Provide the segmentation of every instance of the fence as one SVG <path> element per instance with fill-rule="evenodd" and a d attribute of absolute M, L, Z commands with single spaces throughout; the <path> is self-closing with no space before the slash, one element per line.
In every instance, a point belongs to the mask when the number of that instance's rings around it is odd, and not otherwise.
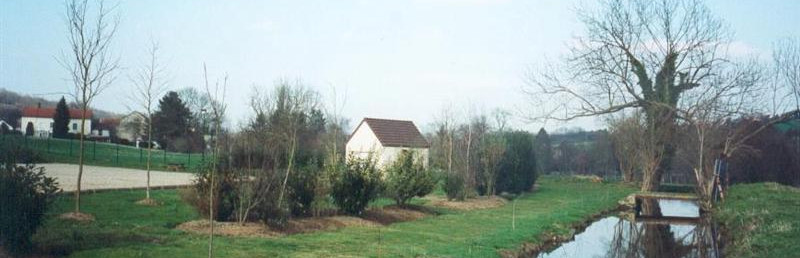
<path fill-rule="evenodd" d="M 94 141 L 84 141 L 84 164 L 93 165 L 138 168 L 146 168 L 148 153 L 147 148 L 137 148 L 132 146 Z M 78 163 L 80 151 L 80 141 L 71 139 L 37 138 L 14 135 L 1 135 L 2 144 L 14 144 L 31 149 L 47 162 Z M 155 170 L 175 169 L 184 170 L 199 166 L 206 158 L 206 153 L 179 153 L 163 150 L 153 149 L 151 155 L 151 168 Z"/>

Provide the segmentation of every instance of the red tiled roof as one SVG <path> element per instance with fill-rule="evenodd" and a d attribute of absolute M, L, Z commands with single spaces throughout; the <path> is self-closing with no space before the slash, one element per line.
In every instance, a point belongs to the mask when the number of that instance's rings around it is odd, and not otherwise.
<path fill-rule="evenodd" d="M 55 108 L 48 108 L 28 107 L 23 108 L 22 116 L 25 117 L 51 118 L 53 118 L 55 113 Z M 78 109 L 69 109 L 69 114 L 71 119 L 80 119 L 82 116 L 82 110 Z M 91 120 L 92 115 L 92 111 L 87 109 L 86 118 Z"/>
<path fill-rule="evenodd" d="M 367 123 L 383 146 L 390 147 L 403 147 L 428 148 L 429 144 L 412 121 L 383 119 L 369 118 L 364 118 L 354 132 L 357 131 L 362 124 Z"/>

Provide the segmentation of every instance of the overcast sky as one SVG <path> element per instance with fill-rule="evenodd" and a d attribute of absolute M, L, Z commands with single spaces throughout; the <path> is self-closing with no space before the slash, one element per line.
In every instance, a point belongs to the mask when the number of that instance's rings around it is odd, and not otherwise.
<path fill-rule="evenodd" d="M 363 116 L 412 120 L 425 129 L 447 105 L 456 110 L 490 111 L 498 107 L 515 113 L 528 108 L 520 88 L 524 85 L 525 69 L 555 59 L 565 52 L 568 42 L 582 31 L 574 11 L 577 6 L 592 6 L 593 2 L 551 1 L 455 0 L 401 1 L 193 1 L 136 0 L 114 2 L 121 19 L 113 49 L 122 63 L 116 82 L 97 99 L 93 106 L 119 113 L 129 112 L 124 96 L 131 86 L 126 76 L 134 66 L 144 61 L 144 52 L 151 38 L 159 42 L 169 71 L 171 88 L 201 87 L 203 62 L 207 64 L 211 79 L 229 75 L 228 99 L 230 120 L 235 124 L 248 116 L 247 98 L 252 87 L 270 88 L 277 79 L 298 79 L 320 92 L 325 100 L 330 100 L 333 87 L 347 98 L 343 111 L 353 127 Z M 64 20 L 64 2 L 4 0 L 0 3 L 0 88 L 55 99 L 70 89 L 66 70 L 55 60 L 68 45 Z M 707 3 L 713 12 L 727 22 L 735 32 L 734 51 L 768 57 L 772 42 L 783 37 L 800 37 L 800 1 L 742 1 L 718 0 Z M 603 127 L 601 122 L 589 119 L 565 124 L 547 123 L 546 128 L 581 126 L 588 128 Z M 542 125 L 515 120 L 515 127 L 534 131 Z"/>

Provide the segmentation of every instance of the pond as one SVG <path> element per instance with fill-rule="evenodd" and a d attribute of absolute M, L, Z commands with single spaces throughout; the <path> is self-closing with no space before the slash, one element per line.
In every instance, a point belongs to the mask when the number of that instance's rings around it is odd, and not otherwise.
<path fill-rule="evenodd" d="M 629 211 L 605 217 L 590 224 L 583 232 L 576 234 L 573 240 L 563 243 L 552 250 L 537 254 L 539 258 L 562 257 L 720 257 L 718 236 L 716 228 L 710 220 L 700 214 L 699 208 L 695 202 L 682 200 L 659 200 L 651 199 L 642 201 L 641 213 L 636 215 L 634 211 Z"/>

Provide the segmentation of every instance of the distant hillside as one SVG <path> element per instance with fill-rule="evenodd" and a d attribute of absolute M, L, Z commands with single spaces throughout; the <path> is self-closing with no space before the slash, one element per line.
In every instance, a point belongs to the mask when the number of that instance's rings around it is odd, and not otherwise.
<path fill-rule="evenodd" d="M 4 88 L 0 88 L 0 119 L 11 123 L 13 126 L 18 127 L 18 121 L 22 108 L 28 106 L 36 106 L 40 104 L 43 107 L 56 107 L 57 102 L 34 96 L 25 95 L 8 90 Z M 102 118 L 115 117 L 120 116 L 115 113 L 97 109 L 93 109 L 94 118 Z M 75 103 L 70 103 L 70 106 L 76 107 Z M 70 101 L 69 96 L 65 96 L 68 102 Z"/>

